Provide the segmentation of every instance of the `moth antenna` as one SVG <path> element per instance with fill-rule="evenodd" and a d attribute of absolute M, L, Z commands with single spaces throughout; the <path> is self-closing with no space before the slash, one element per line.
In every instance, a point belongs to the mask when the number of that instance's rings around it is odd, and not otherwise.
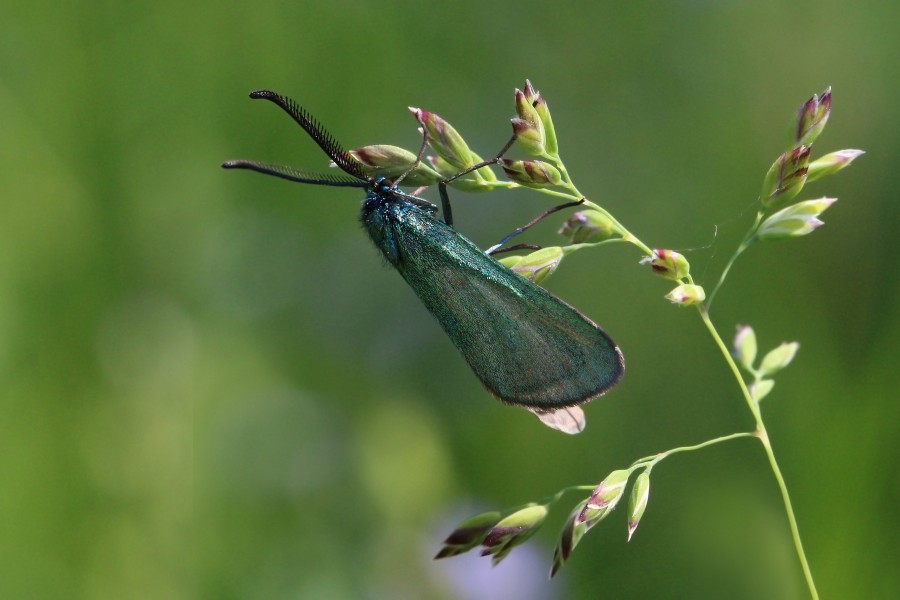
<path fill-rule="evenodd" d="M 331 159 L 336 165 L 349 175 L 364 181 L 370 181 L 370 177 L 363 172 L 358 162 L 349 155 L 329 132 L 307 111 L 289 98 L 268 90 L 251 91 L 250 97 L 254 99 L 263 99 L 271 101 L 291 116 L 307 133 Z"/>
<path fill-rule="evenodd" d="M 278 177 L 295 182 L 338 187 L 351 187 L 362 188 L 366 187 L 367 183 L 349 175 L 339 173 L 329 174 L 311 173 L 285 165 L 243 160 L 231 160 L 223 163 L 222 167 L 226 169 L 244 169 Z"/>

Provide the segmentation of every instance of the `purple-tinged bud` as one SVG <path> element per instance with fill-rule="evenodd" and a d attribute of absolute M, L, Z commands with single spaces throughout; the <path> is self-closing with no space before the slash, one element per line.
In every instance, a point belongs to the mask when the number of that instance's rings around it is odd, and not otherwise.
<path fill-rule="evenodd" d="M 798 109 L 797 124 L 794 139 L 795 144 L 811 145 L 823 130 L 831 111 L 831 89 L 829 86 L 820 96 L 815 94 Z"/>
<path fill-rule="evenodd" d="M 413 107 L 409 107 L 409 109 L 427 133 L 428 142 L 437 153 L 460 171 L 478 162 L 471 160 L 473 154 L 460 134 L 444 119 L 436 114 Z"/>
<path fill-rule="evenodd" d="M 654 273 L 668 279 L 679 281 L 689 274 L 689 263 L 683 255 L 674 251 L 663 249 L 656 249 L 651 256 L 645 257 L 641 259 L 640 264 L 649 264 Z"/>
<path fill-rule="evenodd" d="M 584 509 L 587 501 L 581 501 L 574 509 L 567 519 L 561 531 L 559 542 L 554 552 L 553 561 L 550 573 L 551 578 L 555 575 L 571 554 L 572 551 L 587 531 L 586 525 L 582 522 L 578 522 L 578 517 Z"/>
<path fill-rule="evenodd" d="M 520 119 L 524 120 L 537 127 L 541 126 L 541 121 L 532 103 L 536 100 L 537 96 L 533 89 L 530 89 L 530 93 L 516 89 L 515 94 L 516 113 Z M 526 85 L 526 91 L 529 91 L 529 87 Z"/>
<path fill-rule="evenodd" d="M 511 119 L 512 128 L 518 144 L 527 154 L 534 156 L 542 156 L 544 148 L 542 132 L 532 124 L 520 118 Z"/>
<path fill-rule="evenodd" d="M 771 392 L 775 384 L 774 380 L 768 379 L 760 379 L 749 385 L 748 390 L 754 402 L 758 403 Z"/>
<path fill-rule="evenodd" d="M 856 158 L 865 153 L 864 151 L 856 149 L 845 149 L 830 153 L 808 164 L 807 183 L 828 175 L 838 172 L 851 164 Z"/>
<path fill-rule="evenodd" d="M 631 539 L 642 517 L 648 503 L 650 487 L 650 475 L 649 470 L 645 470 L 637 476 L 631 491 L 629 510 L 628 531 L 628 542 Z"/>
<path fill-rule="evenodd" d="M 806 181 L 811 147 L 802 145 L 784 153 L 771 166 L 764 180 L 761 196 L 762 204 L 766 209 L 778 202 L 788 201 L 799 193 Z"/>
<path fill-rule="evenodd" d="M 759 372 L 759 376 L 770 376 L 787 367 L 794 359 L 799 348 L 799 342 L 792 342 L 788 343 L 783 343 L 766 354 L 763 358 L 760 365 Z"/>
<path fill-rule="evenodd" d="M 552 119 L 546 100 L 540 96 L 534 103 L 534 107 L 540 119 L 543 126 L 544 136 L 544 148 L 546 153 L 555 157 L 558 153 L 558 143 Z"/>
<path fill-rule="evenodd" d="M 526 255 L 504 257 L 498 261 L 516 273 L 535 283 L 539 284 L 556 270 L 564 257 L 564 249 L 558 246 L 542 248 Z"/>
<path fill-rule="evenodd" d="M 540 93 L 536 90 L 534 88 L 530 81 L 531 80 L 526 79 L 526 82 L 522 92 L 524 96 L 527 101 L 533 104 L 540 98 Z"/>
<path fill-rule="evenodd" d="M 595 489 L 577 518 L 577 523 L 584 523 L 588 529 L 607 516 L 615 507 L 623 495 L 631 472 L 623 469 L 614 471 L 605 477 Z"/>
<path fill-rule="evenodd" d="M 417 156 L 408 150 L 392 145 L 379 144 L 366 146 L 348 151 L 347 154 L 360 164 L 364 172 L 372 176 L 392 178 L 404 173 L 415 163 L 415 168 L 403 181 L 403 185 L 431 185 L 441 180 L 441 174 L 422 162 L 416 163 Z"/>
<path fill-rule="evenodd" d="M 548 513 L 547 505 L 531 504 L 503 518 L 493 526 L 481 543 L 483 548 L 481 556 L 492 556 L 492 564 L 495 565 L 508 555 L 512 548 L 522 543 L 532 536 L 542 524 Z"/>
<path fill-rule="evenodd" d="M 440 156 L 432 155 L 427 155 L 426 159 L 432 168 L 440 174 L 442 178 L 448 178 L 459 172 L 459 169 L 453 165 L 448 161 Z M 469 174 L 459 179 L 475 178 L 473 174 Z"/>
<path fill-rule="evenodd" d="M 544 148 L 547 154 L 554 156 L 558 154 L 558 144 L 551 116 L 546 101 L 539 92 L 534 89 L 530 81 L 526 79 L 526 84 L 523 92 L 527 100 L 531 102 L 540 120 L 543 127 L 544 137 Z"/>
<path fill-rule="evenodd" d="M 499 180 L 489 166 L 485 166 L 474 171 L 481 179 L 487 182 L 495 182 Z M 478 155 L 473 152 L 470 157 L 470 166 L 483 162 L 483 159 Z"/>
<path fill-rule="evenodd" d="M 695 305 L 703 302 L 706 299 L 705 292 L 701 286 L 692 284 L 683 284 L 676 287 L 665 296 L 670 302 L 682 306 L 686 306 Z"/>
<path fill-rule="evenodd" d="M 501 166 L 509 179 L 517 183 L 531 187 L 541 187 L 560 184 L 562 180 L 560 172 L 552 165 L 546 162 L 538 160 L 518 160 L 502 159 Z"/>
<path fill-rule="evenodd" d="M 529 408 L 527 409 L 538 417 L 544 425 L 567 434 L 573 435 L 582 432 L 587 424 L 583 410 L 577 406 L 571 406 L 558 409 L 543 409 Z"/>
<path fill-rule="evenodd" d="M 538 97 L 531 86 L 526 84 L 526 90 L 530 90 L 530 95 L 518 89 L 515 92 L 515 102 L 518 119 L 513 119 L 513 126 L 517 141 L 524 151 L 532 155 L 541 156 L 546 154 L 546 139 L 543 122 L 533 103 Z M 516 125 L 518 120 L 524 123 Z"/>
<path fill-rule="evenodd" d="M 473 172 L 453 180 L 449 185 L 454 188 L 467 192 L 479 192 L 488 191 L 492 188 L 485 184 L 484 180 L 479 177 Z M 440 174 L 442 179 L 448 178 L 459 172 L 459 169 L 440 156 L 428 155 L 426 159 L 431 168 Z"/>
<path fill-rule="evenodd" d="M 601 241 L 615 237 L 621 237 L 621 232 L 612 220 L 605 214 L 595 210 L 577 211 L 565 221 L 558 233 L 565 236 L 570 236 L 572 243 L 581 243 L 593 240 Z"/>
<path fill-rule="evenodd" d="M 785 239 L 807 235 L 824 223 L 817 217 L 836 201 L 836 198 L 823 198 L 815 200 L 808 200 L 792 205 L 773 214 L 762 223 L 756 233 L 756 237 L 761 240 Z"/>
<path fill-rule="evenodd" d="M 444 546 L 435 557 L 436 560 L 464 553 L 481 544 L 492 529 L 501 519 L 500 513 L 495 511 L 480 514 L 467 519 L 458 525 L 454 531 L 444 540 Z"/>
<path fill-rule="evenodd" d="M 753 364 L 756 358 L 757 350 L 757 342 L 755 333 L 751 326 L 747 325 L 738 325 L 736 334 L 733 342 L 734 352 L 733 354 L 740 364 L 749 372 L 753 372 Z"/>

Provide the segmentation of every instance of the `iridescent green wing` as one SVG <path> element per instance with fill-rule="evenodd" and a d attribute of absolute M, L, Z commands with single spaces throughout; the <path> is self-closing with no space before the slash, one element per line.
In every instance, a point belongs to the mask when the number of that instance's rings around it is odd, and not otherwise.
<path fill-rule="evenodd" d="M 552 409 L 584 403 L 604 393 L 620 379 L 625 368 L 622 354 L 612 339 L 600 328 L 576 310 L 542 288 L 512 272 L 487 255 L 455 230 L 415 207 L 400 203 L 392 207 L 391 227 L 398 251 L 397 269 L 437 320 L 487 389 L 504 402 L 533 408 Z"/>

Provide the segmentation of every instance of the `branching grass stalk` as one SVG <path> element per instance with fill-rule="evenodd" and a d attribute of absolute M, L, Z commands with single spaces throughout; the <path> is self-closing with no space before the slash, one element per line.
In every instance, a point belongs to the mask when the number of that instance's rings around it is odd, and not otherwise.
<path fill-rule="evenodd" d="M 576 188 L 563 162 L 558 154 L 546 154 L 542 158 L 552 161 L 562 176 L 562 181 L 561 186 L 569 190 L 572 196 L 572 200 L 583 200 L 584 206 L 600 213 L 610 220 L 620 231 L 623 239 L 633 244 L 642 250 L 648 256 L 652 255 L 652 250 L 636 236 L 635 236 L 611 214 L 607 210 L 591 201 Z M 553 195 L 559 195 L 559 193 L 545 188 L 538 190 Z"/>
<path fill-rule="evenodd" d="M 710 307 L 716 295 L 723 284 L 733 265 L 737 259 L 753 242 L 754 236 L 764 216 L 763 212 L 759 211 L 753 224 L 724 268 L 716 284 L 705 303 L 705 307 L 707 311 Z"/>
<path fill-rule="evenodd" d="M 815 600 L 819 597 L 803 547 L 798 525 L 785 481 L 777 461 L 766 430 L 759 406 L 749 390 L 731 353 L 716 329 L 709 315 L 709 308 L 715 296 L 724 283 L 737 258 L 753 243 L 755 235 L 764 217 L 763 211 L 759 211 L 752 225 L 724 268 L 712 292 L 704 304 L 698 306 L 698 312 L 734 377 L 756 424 L 756 431 L 752 433 L 737 433 L 717 438 L 691 446 L 676 448 L 633 464 L 629 471 L 641 468 L 650 468 L 666 456 L 679 452 L 698 450 L 708 446 L 743 437 L 756 437 L 762 444 L 780 492 L 789 524 L 794 545 L 811 597 Z M 553 161 L 563 177 L 562 187 L 566 188 L 576 199 L 583 198 L 585 206 L 602 213 L 614 223 L 622 233 L 622 240 L 632 243 L 648 255 L 652 255 L 650 248 L 630 232 L 617 220 L 603 208 L 586 199 L 578 190 L 572 181 L 564 164 L 558 155 L 544 157 Z M 570 198 L 567 194 L 539 188 L 540 192 L 555 196 Z M 684 279 L 690 283 L 694 282 L 689 275 Z"/>
<path fill-rule="evenodd" d="M 495 564 L 515 545 L 530 537 L 543 521 L 548 506 L 558 501 L 566 492 L 592 490 L 592 494 L 574 507 L 561 532 L 550 573 L 551 578 L 568 558 L 582 536 L 614 509 L 631 482 L 628 516 L 628 539 L 635 532 L 650 498 L 650 471 L 671 454 L 695 451 L 740 438 L 753 437 L 761 442 L 780 493 L 796 551 L 811 598 L 819 598 L 804 549 L 788 490 L 763 421 L 759 403 L 776 385 L 772 376 L 790 364 L 800 344 L 788 341 L 765 353 L 757 362 L 757 336 L 750 325 L 740 325 L 734 339 L 734 353 L 725 343 L 710 318 L 710 308 L 739 256 L 758 241 L 793 239 L 807 235 L 824 223 L 818 218 L 837 199 L 825 197 L 791 203 L 807 183 L 843 169 L 864 152 L 852 149 L 840 150 L 811 161 L 812 145 L 826 124 L 831 110 L 831 88 L 814 95 L 799 108 L 791 136 L 791 147 L 776 159 L 763 179 L 756 218 L 726 264 L 709 294 L 692 280 L 688 259 L 676 251 L 646 245 L 603 207 L 591 201 L 577 188 L 559 154 L 558 138 L 545 99 L 527 80 L 525 88 L 515 92 L 516 117 L 511 121 L 515 135 L 492 162 L 501 162 L 513 188 L 522 185 L 568 203 L 543 213 L 531 224 L 574 202 L 587 209 L 568 218 L 559 233 L 570 237 L 570 244 L 539 249 L 507 264 L 513 271 L 538 283 L 558 267 L 564 256 L 575 250 L 615 242 L 628 242 L 647 256 L 640 261 L 654 273 L 677 284 L 664 298 L 681 307 L 694 306 L 733 375 L 755 423 L 755 431 L 729 434 L 688 446 L 679 447 L 634 461 L 628 468 L 612 470 L 597 486 L 571 486 L 537 504 L 530 504 L 503 518 L 499 512 L 486 513 L 464 524 L 449 538 L 439 557 L 453 555 L 481 546 L 483 555 L 491 555 Z M 433 145 L 444 161 L 456 164 L 471 159 L 471 151 L 447 122 L 433 114 L 416 111 L 421 124 L 437 133 L 442 144 Z M 584 425 L 572 428 L 573 413 L 567 412 L 571 420 L 540 419 L 547 425 L 569 433 L 580 432 Z M 501 159 L 514 142 L 529 160 Z M 493 180 L 483 183 L 487 189 L 501 186 Z"/>
<path fill-rule="evenodd" d="M 798 525 L 785 481 L 775 456 L 758 404 L 753 398 L 743 379 L 735 361 L 711 320 L 706 306 L 697 309 L 701 318 L 730 368 L 750 410 L 754 417 L 757 429 L 753 435 L 759 439 L 762 444 L 780 491 L 796 552 L 798 556 L 811 597 L 815 600 L 819 597 L 803 546 Z"/>

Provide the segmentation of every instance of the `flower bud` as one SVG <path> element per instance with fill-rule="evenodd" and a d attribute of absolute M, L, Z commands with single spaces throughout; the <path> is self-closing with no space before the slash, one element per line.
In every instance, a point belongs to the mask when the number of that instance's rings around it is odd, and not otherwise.
<path fill-rule="evenodd" d="M 649 264 L 654 273 L 668 279 L 679 281 L 689 274 L 689 264 L 685 257 L 680 253 L 664 249 L 656 249 L 651 256 L 645 257 L 641 259 L 640 264 Z"/>
<path fill-rule="evenodd" d="M 542 128 L 542 124 L 533 103 L 539 97 L 528 81 L 526 86 L 524 91 L 516 89 L 515 96 L 516 112 L 519 118 L 538 128 Z"/>
<path fill-rule="evenodd" d="M 558 233 L 565 236 L 571 236 L 572 243 L 581 243 L 593 240 L 602 241 L 620 235 L 619 229 L 607 215 L 595 210 L 586 210 L 575 213 L 566 220 Z"/>
<path fill-rule="evenodd" d="M 511 122 L 516 141 L 526 154 L 534 156 L 542 156 L 544 148 L 542 132 L 532 124 L 520 118 L 512 118 Z"/>
<path fill-rule="evenodd" d="M 457 168 L 457 172 L 477 163 L 471 160 L 473 154 L 460 134 L 445 120 L 437 114 L 429 112 L 413 107 L 408 107 L 427 133 L 428 142 L 441 157 Z"/>
<path fill-rule="evenodd" d="M 587 528 L 583 522 L 578 522 L 578 518 L 585 506 L 587 501 L 581 501 L 574 509 L 567 519 L 560 534 L 560 539 L 554 552 L 553 562 L 550 574 L 551 578 L 555 575 L 570 555 L 572 551 L 586 532 Z"/>
<path fill-rule="evenodd" d="M 705 299 L 705 292 L 701 286 L 692 284 L 682 284 L 675 288 L 664 297 L 676 305 L 687 306 L 702 303 Z"/>
<path fill-rule="evenodd" d="M 456 189 L 467 192 L 482 192 L 491 190 L 491 186 L 484 181 L 477 173 L 473 172 L 453 180 L 449 185 Z M 431 167 L 441 175 L 442 179 L 446 179 L 458 173 L 459 169 L 454 166 L 440 156 L 428 155 L 426 159 Z"/>
<path fill-rule="evenodd" d="M 434 558 L 439 559 L 464 553 L 481 544 L 490 531 L 501 520 L 500 512 L 493 511 L 480 514 L 467 519 L 458 525 L 454 531 L 444 540 L 444 546 Z"/>
<path fill-rule="evenodd" d="M 540 156 L 546 154 L 546 139 L 543 122 L 535 107 L 534 103 L 539 97 L 531 86 L 530 82 L 526 82 L 526 91 L 515 89 L 515 102 L 518 119 L 513 119 L 513 126 L 517 136 L 517 140 L 524 151 L 532 155 Z M 528 131 L 527 135 L 523 135 L 526 129 Z M 520 122 L 517 127 L 516 121 Z"/>
<path fill-rule="evenodd" d="M 793 360 L 799 348 L 799 343 L 795 342 L 783 343 L 766 354 L 763 358 L 761 362 L 759 371 L 761 376 L 770 376 L 788 366 Z"/>
<path fill-rule="evenodd" d="M 583 410 L 577 406 L 571 406 L 558 409 L 546 409 L 528 408 L 529 411 L 536 415 L 543 424 L 551 428 L 567 434 L 574 435 L 583 431 L 586 425 L 586 419 Z"/>
<path fill-rule="evenodd" d="M 823 177 L 837 172 L 848 166 L 858 157 L 865 152 L 857 149 L 844 149 L 826 155 L 808 164 L 807 179 L 807 183 Z"/>
<path fill-rule="evenodd" d="M 815 94 L 798 109 L 797 125 L 794 141 L 797 144 L 811 145 L 823 129 L 830 115 L 831 109 L 831 88 L 829 87 L 819 96 Z"/>
<path fill-rule="evenodd" d="M 585 524 L 588 529 L 604 518 L 613 510 L 623 494 L 630 475 L 630 470 L 615 470 L 605 477 L 595 489 L 577 518 L 577 522 Z"/>
<path fill-rule="evenodd" d="M 761 379 L 751 384 L 748 389 L 753 400 L 757 403 L 759 402 L 771 392 L 775 384 L 774 380 L 768 379 Z"/>
<path fill-rule="evenodd" d="M 530 81 L 531 80 L 526 79 L 525 85 L 522 91 L 522 93 L 527 101 L 533 105 L 540 97 L 540 93 L 536 90 L 534 88 Z"/>
<path fill-rule="evenodd" d="M 380 145 L 371 145 L 347 151 L 347 154 L 360 164 L 362 170 L 371 176 L 392 178 L 403 174 L 415 163 L 415 168 L 403 181 L 404 185 L 431 185 L 441 180 L 440 174 L 429 166 L 420 162 L 416 163 L 417 156 L 408 150 L 392 145 L 378 144 Z"/>
<path fill-rule="evenodd" d="M 809 234 L 824 223 L 817 217 L 835 202 L 836 198 L 820 198 L 822 199 L 803 201 L 790 206 L 775 213 L 769 217 L 761 224 L 756 233 L 756 237 L 761 240 L 785 239 Z"/>
<path fill-rule="evenodd" d="M 504 257 L 499 261 L 513 271 L 534 283 L 539 284 L 557 269 L 564 256 L 564 251 L 560 246 L 544 247 L 527 255 Z"/>
<path fill-rule="evenodd" d="M 740 364 L 748 371 L 752 371 L 757 352 L 757 342 L 754 330 L 748 325 L 739 325 L 733 342 L 734 354 Z"/>
<path fill-rule="evenodd" d="M 518 160 L 502 159 L 501 165 L 508 178 L 512 181 L 531 187 L 540 187 L 552 185 L 558 185 L 562 180 L 560 172 L 552 165 L 546 162 L 537 160 Z"/>
<path fill-rule="evenodd" d="M 432 168 L 439 173 L 441 177 L 445 179 L 451 177 L 459 172 L 459 169 L 453 165 L 448 161 L 440 156 L 432 155 L 427 155 L 426 159 Z M 475 175 L 471 173 L 460 178 L 461 180 L 468 179 L 475 179 Z"/>
<path fill-rule="evenodd" d="M 806 181 L 811 147 L 802 145 L 784 153 L 771 166 L 764 180 L 761 195 L 762 204 L 766 208 L 770 207 L 777 202 L 790 200 L 799 193 Z"/>
<path fill-rule="evenodd" d="M 495 524 L 481 543 L 483 548 L 481 556 L 492 556 L 492 564 L 495 565 L 508 555 L 512 548 L 522 543 L 532 536 L 542 524 L 548 512 L 547 505 L 531 504 L 505 517 Z"/>
<path fill-rule="evenodd" d="M 555 131 L 549 109 L 545 100 L 533 87 L 530 81 L 526 79 L 526 85 L 524 91 L 526 98 L 530 100 L 543 126 L 544 136 L 544 146 L 546 153 L 552 156 L 558 154 L 558 145 Z"/>
<path fill-rule="evenodd" d="M 649 496 L 650 484 L 649 470 L 644 470 L 636 478 L 631 491 L 629 510 L 628 531 L 628 542 L 631 539 L 647 506 Z"/>

